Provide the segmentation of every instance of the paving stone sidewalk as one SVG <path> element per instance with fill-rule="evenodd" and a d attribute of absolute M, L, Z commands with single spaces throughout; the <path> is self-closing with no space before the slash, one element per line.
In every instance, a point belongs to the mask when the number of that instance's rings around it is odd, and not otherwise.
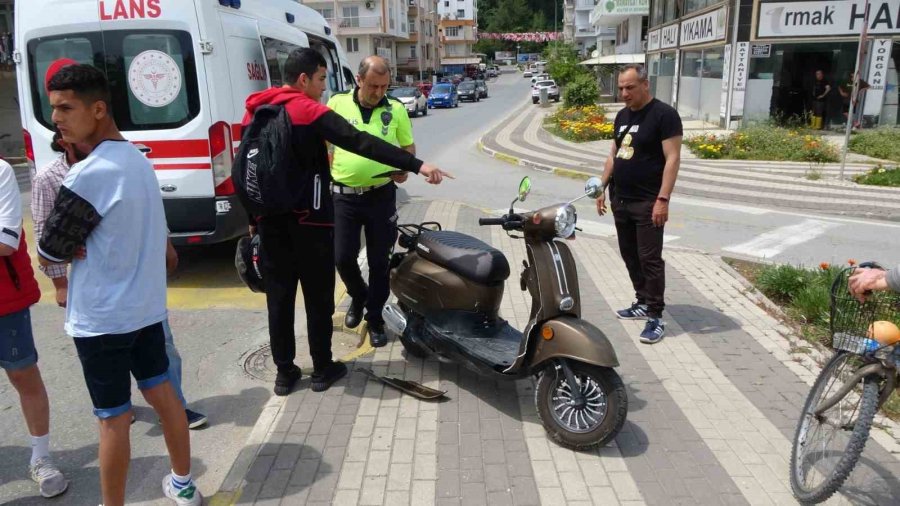
<path fill-rule="evenodd" d="M 900 188 L 865 186 L 838 180 L 839 164 L 812 164 L 796 162 L 774 162 L 743 160 L 704 160 L 694 157 L 687 148 L 682 147 L 682 160 L 675 193 L 766 206 L 771 206 L 840 215 L 900 221 Z M 544 117 L 554 110 L 526 103 L 513 111 L 505 121 L 483 136 L 478 145 L 484 152 L 496 158 L 515 164 L 570 177 L 585 177 L 602 173 L 602 165 L 612 145 L 612 140 L 577 143 L 567 141 L 551 134 L 542 127 Z M 845 178 L 869 170 L 877 162 L 858 156 L 845 167 Z M 816 172 L 820 179 L 812 180 L 806 177 L 811 172 Z M 699 133 L 685 130 L 687 136 Z"/>
<path fill-rule="evenodd" d="M 350 375 L 322 395 L 310 392 L 307 380 L 288 398 L 273 398 L 239 462 L 211 504 L 468 505 L 651 504 L 795 504 L 788 482 L 790 443 L 801 404 L 818 371 L 807 355 L 793 355 L 788 330 L 759 306 L 759 301 L 721 260 L 698 252 L 666 248 L 668 337 L 655 346 L 638 344 L 639 323 L 618 321 L 611 310 L 629 305 L 633 294 L 615 243 L 583 234 L 570 244 L 578 262 L 584 318 L 598 326 L 611 339 L 621 363 L 618 370 L 629 390 L 629 419 L 614 443 L 593 452 L 572 452 L 549 442 L 535 412 L 533 380 L 501 381 L 481 377 L 456 365 L 405 357 L 398 341 L 352 361 Z M 900 441 L 878 428 L 847 485 L 828 504 L 888 504 L 900 497 Z M 477 227 L 481 211 L 458 203 L 414 200 L 400 211 L 404 222 L 439 220 L 446 228 L 471 234 L 504 251 L 512 267 L 521 265 L 525 247 L 495 227 Z M 366 378 L 358 369 L 369 368 L 378 374 L 405 378 L 447 391 L 448 401 L 437 403 L 419 401 Z M 501 314 L 517 327 L 527 321 L 530 301 L 513 274 L 507 282 Z"/>

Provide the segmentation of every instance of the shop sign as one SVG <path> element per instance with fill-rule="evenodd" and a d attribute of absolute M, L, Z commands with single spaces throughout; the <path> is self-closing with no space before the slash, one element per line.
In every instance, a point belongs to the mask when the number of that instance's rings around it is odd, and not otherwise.
<path fill-rule="evenodd" d="M 645 16 L 649 14 L 649 0 L 608 0 L 600 4 L 595 9 L 595 18 L 606 16 L 640 15 Z"/>
<path fill-rule="evenodd" d="M 679 24 L 674 24 L 672 25 L 666 26 L 660 29 L 660 48 L 663 49 L 677 47 L 678 43 Z"/>
<path fill-rule="evenodd" d="M 750 42 L 738 42 L 736 48 L 733 91 L 731 117 L 739 117 L 743 115 L 745 94 L 747 83 L 750 47 Z"/>
<path fill-rule="evenodd" d="M 660 50 L 660 31 L 658 28 L 657 30 L 651 31 L 648 35 L 648 39 L 647 50 L 650 51 Z"/>
<path fill-rule="evenodd" d="M 771 55 L 772 44 L 752 44 L 751 47 L 750 58 L 769 58 Z"/>
<path fill-rule="evenodd" d="M 865 18 L 865 0 L 832 0 L 830 1 L 810 1 L 761 3 L 758 10 L 757 29 L 757 37 L 762 38 L 795 37 L 827 37 L 853 35 L 859 35 Z M 869 34 L 900 34 L 900 3 L 896 0 L 871 0 L 869 15 Z"/>
<path fill-rule="evenodd" d="M 731 44 L 725 44 L 723 51 L 722 81 L 720 103 L 720 114 L 721 118 L 727 118 L 727 102 L 730 72 L 731 68 L 730 64 L 731 60 Z"/>
<path fill-rule="evenodd" d="M 685 46 L 710 42 L 725 39 L 726 10 L 723 8 L 690 18 L 681 22 L 681 46 Z"/>
<path fill-rule="evenodd" d="M 866 80 L 870 87 L 865 93 L 864 110 L 864 115 L 878 115 L 881 113 L 882 103 L 884 97 L 892 49 L 892 39 L 874 39 L 869 62 L 868 76 Z"/>

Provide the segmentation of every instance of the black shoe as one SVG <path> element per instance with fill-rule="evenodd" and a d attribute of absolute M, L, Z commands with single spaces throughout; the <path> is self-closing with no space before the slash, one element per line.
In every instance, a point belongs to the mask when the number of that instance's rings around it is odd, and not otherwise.
<path fill-rule="evenodd" d="M 378 348 L 385 346 L 387 343 L 387 336 L 385 332 L 384 325 L 383 323 L 370 323 L 368 329 L 370 342 L 373 347 Z"/>
<path fill-rule="evenodd" d="M 196 412 L 189 409 L 184 409 L 187 417 L 189 429 L 196 429 L 202 427 L 207 424 L 208 420 L 207 416 L 201 413 Z"/>
<path fill-rule="evenodd" d="M 323 370 L 325 371 L 318 372 L 314 372 L 311 379 L 311 389 L 315 392 L 321 392 L 326 390 L 333 384 L 345 376 L 348 371 L 347 366 L 342 362 L 333 362 Z"/>
<path fill-rule="evenodd" d="M 278 371 L 275 382 L 274 393 L 278 396 L 286 396 L 291 392 L 295 384 L 301 379 L 302 375 L 300 368 L 294 365 L 293 368 L 282 371 Z"/>
<path fill-rule="evenodd" d="M 351 329 L 356 328 L 360 323 L 362 319 L 366 301 L 364 298 L 358 299 L 353 298 L 346 314 L 344 324 L 345 327 Z"/>

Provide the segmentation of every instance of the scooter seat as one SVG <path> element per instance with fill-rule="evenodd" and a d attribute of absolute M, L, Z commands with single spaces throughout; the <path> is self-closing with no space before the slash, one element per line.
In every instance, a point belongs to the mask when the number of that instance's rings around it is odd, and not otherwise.
<path fill-rule="evenodd" d="M 421 257 L 433 262 L 479 284 L 491 284 L 504 281 L 509 277 L 510 271 L 509 263 L 503 253 L 487 244 L 471 236 L 452 231 L 423 231 L 418 240 L 417 252 Z"/>

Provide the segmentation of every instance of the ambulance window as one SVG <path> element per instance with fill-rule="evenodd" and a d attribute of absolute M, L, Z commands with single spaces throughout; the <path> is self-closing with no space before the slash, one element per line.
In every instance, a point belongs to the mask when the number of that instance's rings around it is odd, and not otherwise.
<path fill-rule="evenodd" d="M 185 52 L 179 39 L 169 34 L 150 33 L 125 36 L 122 41 L 122 53 L 127 82 L 128 112 L 131 125 L 142 128 L 164 125 L 181 124 L 192 117 L 189 99 L 189 86 L 186 87 Z"/>
<path fill-rule="evenodd" d="M 277 87 L 284 85 L 284 66 L 291 52 L 300 48 L 300 46 L 267 37 L 262 37 L 262 41 L 264 48 L 271 85 Z"/>
<path fill-rule="evenodd" d="M 347 89 L 351 88 L 356 87 L 356 82 L 355 77 L 353 73 L 350 69 L 346 67 L 342 67 L 345 81 Z"/>
<path fill-rule="evenodd" d="M 326 101 L 332 94 L 342 90 L 339 80 L 340 78 L 338 73 L 339 66 L 336 58 L 330 49 L 333 48 L 333 45 L 316 37 L 310 36 L 309 37 L 311 47 L 321 54 L 326 61 L 328 89 L 323 97 L 323 101 Z"/>
<path fill-rule="evenodd" d="M 29 42 L 28 46 L 33 106 L 38 120 L 46 127 L 52 128 L 51 113 L 48 96 L 45 87 L 44 77 L 50 65 L 59 58 L 68 58 L 83 63 L 95 64 L 94 55 L 94 47 L 100 47 L 101 43 L 98 35 L 74 35 L 49 39 L 36 39 Z"/>

